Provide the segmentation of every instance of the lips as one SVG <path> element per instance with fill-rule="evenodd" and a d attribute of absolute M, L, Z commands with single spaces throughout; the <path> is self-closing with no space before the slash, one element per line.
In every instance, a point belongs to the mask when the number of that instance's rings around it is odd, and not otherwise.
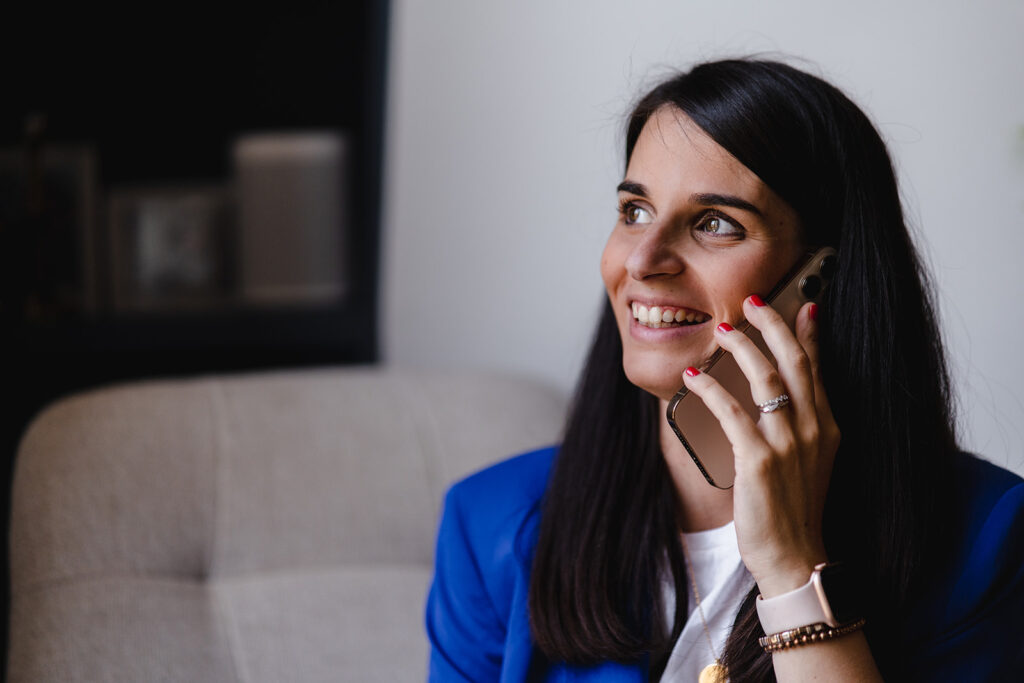
<path fill-rule="evenodd" d="M 633 317 L 642 326 L 658 329 L 668 327 L 682 327 L 700 324 L 708 320 L 712 317 L 704 312 L 693 309 L 668 305 L 650 305 L 633 301 L 631 305 Z"/>

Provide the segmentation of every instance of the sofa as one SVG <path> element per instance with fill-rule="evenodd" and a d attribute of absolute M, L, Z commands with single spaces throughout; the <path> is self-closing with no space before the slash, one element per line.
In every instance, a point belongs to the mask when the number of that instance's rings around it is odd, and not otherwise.
<path fill-rule="evenodd" d="M 424 598 L 430 582 L 434 537 L 443 494 L 453 480 L 508 455 L 555 442 L 564 419 L 564 396 L 542 383 L 517 377 L 478 373 L 428 373 L 368 367 L 333 367 L 132 383 L 93 390 L 57 401 L 33 420 L 18 449 L 13 485 L 10 538 L 11 605 L 7 672 L 10 683 L 134 681 L 228 682 L 337 681 L 417 681 L 425 678 L 428 648 L 422 624 Z"/>

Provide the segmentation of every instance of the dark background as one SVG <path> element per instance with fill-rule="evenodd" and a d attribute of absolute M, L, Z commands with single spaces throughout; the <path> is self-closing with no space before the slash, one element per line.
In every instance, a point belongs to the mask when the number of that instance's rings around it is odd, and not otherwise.
<path fill-rule="evenodd" d="M 387 1 L 285 3 L 271 10 L 186 3 L 113 8 L 45 2 L 0 10 L 0 148 L 26 150 L 29 145 L 89 145 L 98 158 L 96 239 L 103 241 L 106 191 L 113 186 L 224 182 L 230 174 L 230 142 L 242 132 L 268 130 L 328 129 L 343 132 L 350 140 L 349 196 L 348 294 L 336 304 L 251 308 L 227 302 L 195 311 L 119 312 L 109 305 L 110 293 L 101 285 L 107 268 L 102 244 L 96 251 L 95 306 L 82 305 L 67 291 L 87 287 L 76 267 L 83 246 L 65 229 L 53 195 L 40 214 L 24 186 L 9 182 L 0 191 L 0 376 L 4 404 L 0 421 L 0 471 L 6 476 L 0 506 L 7 529 L 10 481 L 18 439 L 31 417 L 50 401 L 77 390 L 123 380 L 306 365 L 374 362 L 377 358 L 377 284 L 387 13 Z M 6 541 L 3 552 L 4 618 L 0 638 L 6 644 L 8 583 Z"/>

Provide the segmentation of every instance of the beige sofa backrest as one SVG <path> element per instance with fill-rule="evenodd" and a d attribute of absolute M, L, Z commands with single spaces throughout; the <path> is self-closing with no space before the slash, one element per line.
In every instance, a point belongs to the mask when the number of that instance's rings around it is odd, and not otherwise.
<path fill-rule="evenodd" d="M 12 498 L 11 543 L 11 622 L 8 679 L 14 683 L 33 681 L 422 681 L 427 663 L 421 614 L 430 577 L 435 526 L 444 490 L 455 478 L 509 455 L 556 441 L 565 409 L 560 394 L 535 382 L 502 376 L 409 373 L 366 368 L 309 370 L 120 385 L 67 398 L 45 410 L 28 429 L 18 453 Z"/>

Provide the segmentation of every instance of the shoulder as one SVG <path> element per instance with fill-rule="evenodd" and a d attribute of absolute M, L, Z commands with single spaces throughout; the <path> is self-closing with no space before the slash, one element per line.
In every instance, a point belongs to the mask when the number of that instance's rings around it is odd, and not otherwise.
<path fill-rule="evenodd" d="M 430 680 L 497 680 L 504 669 L 509 667 L 509 643 L 521 643 L 524 654 L 529 652 L 529 630 L 525 603 L 530 564 L 543 495 L 556 449 L 547 448 L 515 457 L 482 470 L 454 484 L 446 495 L 437 538 L 434 577 L 426 604 L 426 626 L 431 645 Z M 525 655 L 513 658 L 511 665 L 522 664 L 530 659 Z"/>
<path fill-rule="evenodd" d="M 954 613 L 975 609 L 990 602 L 1004 588 L 1022 589 L 1021 580 L 1024 576 L 1024 479 L 989 462 L 965 453 L 957 462 L 956 476 L 957 492 L 952 508 L 955 515 L 951 529 L 954 533 L 951 538 L 958 541 L 955 546 L 956 581 L 949 609 Z"/>
<path fill-rule="evenodd" d="M 962 454 L 955 462 L 955 491 L 948 502 L 947 561 L 926 571 L 932 576 L 931 587 L 911 624 L 917 634 L 930 633 L 918 659 L 919 671 L 948 672 L 956 681 L 997 680 L 1024 664 L 1019 646 L 1020 631 L 1019 616 L 1024 610 L 1024 478 L 971 454 Z"/>
<path fill-rule="evenodd" d="M 954 460 L 955 474 L 963 497 L 969 506 L 980 510 L 995 507 L 1008 495 L 1010 500 L 1019 499 L 1024 486 L 1024 480 L 1018 475 L 991 462 L 969 453 L 962 453 Z"/>
<path fill-rule="evenodd" d="M 484 581 L 496 590 L 509 585 L 514 573 L 530 561 L 535 528 L 539 521 L 541 501 L 544 495 L 556 448 L 550 447 L 517 456 L 488 467 L 454 484 L 446 494 L 439 535 L 441 540 L 456 533 L 459 537 L 459 543 L 473 560 Z"/>
<path fill-rule="evenodd" d="M 468 507 L 473 509 L 473 523 L 488 527 L 500 526 L 536 507 L 545 491 L 556 447 L 549 447 L 519 455 L 488 467 L 469 476 L 454 484 L 449 490 L 445 499 L 446 508 L 453 507 L 462 512 Z"/>
<path fill-rule="evenodd" d="M 966 453 L 955 459 L 955 492 L 949 502 L 950 520 L 949 536 L 954 568 L 961 584 L 967 576 L 972 580 L 987 578 L 986 584 L 997 584 L 1003 579 L 1002 572 L 1020 568 L 1006 565 L 1008 560 L 1023 559 L 1024 547 L 1024 479 L 1013 473 L 981 458 Z M 961 599 L 980 598 L 977 593 L 979 586 L 962 595 Z"/>
<path fill-rule="evenodd" d="M 542 501 L 556 448 L 550 447 L 517 456 L 486 468 L 452 485 L 446 494 L 438 532 L 435 573 L 459 578 L 459 582 L 472 578 L 488 596 L 500 620 L 506 620 L 510 594 L 517 582 L 521 581 L 531 559 Z"/>

